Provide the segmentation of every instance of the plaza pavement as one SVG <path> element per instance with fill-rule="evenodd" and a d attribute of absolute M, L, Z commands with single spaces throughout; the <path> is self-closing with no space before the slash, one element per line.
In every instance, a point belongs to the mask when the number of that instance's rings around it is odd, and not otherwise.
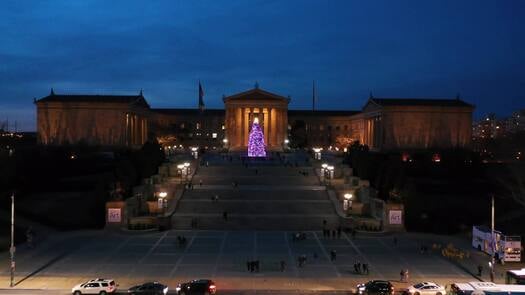
<path fill-rule="evenodd" d="M 303 241 L 291 241 L 292 232 L 280 231 L 172 231 L 139 234 L 108 231 L 89 231 L 62 233 L 48 238 L 34 248 L 20 247 L 17 256 L 16 289 L 46 289 L 69 290 L 74 285 L 92 278 L 103 277 L 115 278 L 120 288 L 127 288 L 135 284 L 153 280 L 163 282 L 174 288 L 178 282 L 199 278 L 211 278 L 215 280 L 219 290 L 333 290 L 350 291 L 358 283 L 373 279 L 393 280 L 398 287 L 405 285 L 398 282 L 401 268 L 409 270 L 411 282 L 431 280 L 444 284 L 452 282 L 475 280 L 471 275 L 444 259 L 437 253 L 421 254 L 418 250 L 422 242 L 442 241 L 444 237 L 412 234 L 397 234 L 398 244 L 394 246 L 391 236 L 372 237 L 359 235 L 354 239 L 343 233 L 340 239 L 324 238 L 321 231 L 307 232 L 307 239 Z M 370 264 L 370 275 L 354 274 L 353 264 L 357 261 Z M 260 260 L 261 266 L 259 274 L 247 272 L 246 260 Z M 7 288 L 9 283 L 9 268 L 3 267 L 0 273 L 0 288 Z M 303 254 L 308 256 L 306 264 L 302 269 L 297 266 L 296 258 Z M 177 242 L 178 235 L 184 235 L 188 240 L 187 247 L 180 247 Z M 8 252 L 1 253 L 1 265 L 9 266 Z M 332 249 L 337 251 L 337 261 L 330 261 L 329 253 Z M 284 272 L 279 271 L 279 260 L 285 260 L 287 266 Z"/>

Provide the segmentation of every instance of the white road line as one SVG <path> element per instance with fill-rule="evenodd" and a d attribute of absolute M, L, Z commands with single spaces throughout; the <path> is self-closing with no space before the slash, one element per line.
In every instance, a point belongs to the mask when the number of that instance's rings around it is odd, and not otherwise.
<path fill-rule="evenodd" d="M 342 234 L 342 235 L 354 249 L 359 256 L 368 264 L 369 268 L 370 270 L 372 265 L 373 266 L 368 259 L 359 249 L 348 236 L 344 231 Z M 372 269 L 380 278 L 385 279 L 385 276 L 377 269 Z"/>
<path fill-rule="evenodd" d="M 295 277 L 299 277 L 299 273 L 296 265 L 295 264 L 296 259 L 293 256 L 291 248 L 289 243 L 288 234 L 289 234 L 288 232 L 284 232 L 284 236 L 286 245 L 288 250 L 288 254 L 291 259 L 291 266 L 294 271 L 294 273 Z"/>
<path fill-rule="evenodd" d="M 334 268 L 335 272 L 337 276 L 337 277 L 341 277 L 341 273 L 338 271 L 337 267 L 331 260 L 329 255 L 324 246 L 321 242 L 316 233 L 317 232 L 312 232 L 317 242 L 321 248 L 321 252 L 322 251 L 324 255 Z"/>
<path fill-rule="evenodd" d="M 138 264 L 142 264 L 142 263 L 154 250 L 161 242 L 166 236 L 167 236 L 168 232 L 167 230 L 156 242 L 148 251 L 139 261 Z"/>
<path fill-rule="evenodd" d="M 224 250 L 228 234 L 228 231 L 227 231 L 223 233 L 223 236 L 220 248 L 220 251 L 217 257 L 213 272 L 212 276 L 215 278 L 217 274 L 218 267 Z"/>
<path fill-rule="evenodd" d="M 390 252 L 397 254 L 396 256 L 406 265 L 412 267 L 412 269 L 410 269 L 409 273 L 413 271 L 418 275 L 423 278 L 423 280 L 427 281 L 427 277 L 421 272 L 416 268 L 414 264 L 410 264 L 401 254 L 397 249 L 397 248 L 394 249 L 386 245 L 386 243 L 380 238 L 378 238 L 380 244 L 381 244 Z"/>
<path fill-rule="evenodd" d="M 191 236 L 191 238 L 183 252 L 180 255 L 180 256 L 172 270 L 170 272 L 169 277 L 171 278 L 176 270 L 177 270 L 182 261 L 183 257 L 191 246 L 192 245 L 197 234 L 195 232 L 195 234 Z"/>

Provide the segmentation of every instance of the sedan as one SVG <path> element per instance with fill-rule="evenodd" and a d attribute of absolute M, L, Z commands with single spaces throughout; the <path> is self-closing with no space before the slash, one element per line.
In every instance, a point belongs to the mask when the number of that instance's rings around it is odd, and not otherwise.
<path fill-rule="evenodd" d="M 131 287 L 128 291 L 128 294 L 147 295 L 163 295 L 167 294 L 168 290 L 168 286 L 162 284 L 158 282 L 148 282 L 143 284 Z"/>
<path fill-rule="evenodd" d="M 423 282 L 411 286 L 407 288 L 407 293 L 411 295 L 442 295 L 446 294 L 446 291 L 444 287 L 437 284 L 433 282 Z"/>

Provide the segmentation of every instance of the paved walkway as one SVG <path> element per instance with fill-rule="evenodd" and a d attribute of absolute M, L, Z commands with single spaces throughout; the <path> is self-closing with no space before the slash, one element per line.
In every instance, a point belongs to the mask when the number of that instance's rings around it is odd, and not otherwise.
<path fill-rule="evenodd" d="M 213 278 L 221 289 L 256 290 L 268 289 L 273 290 L 349 290 L 358 283 L 373 279 L 388 279 L 398 283 L 400 269 L 409 269 L 412 282 L 431 280 L 444 284 L 452 282 L 475 280 L 472 276 L 435 253 L 420 254 L 418 250 L 421 242 L 429 240 L 429 236 L 406 234 L 398 236 L 398 244 L 393 246 L 392 237 L 371 237 L 359 236 L 354 239 L 343 233 L 341 238 L 324 238 L 322 232 L 307 232 L 307 239 L 303 241 L 292 241 L 292 232 L 278 231 L 172 231 L 137 234 L 102 231 L 91 231 L 59 234 L 33 249 L 20 248 L 17 258 L 16 288 L 67 289 L 77 283 L 96 277 L 112 277 L 124 288 L 148 280 L 157 280 L 174 287 L 178 282 L 196 278 Z M 355 274 L 353 264 L 358 261 L 369 264 L 371 270 L 369 275 Z M 260 273 L 247 272 L 247 260 L 260 260 Z M 9 268 L 3 267 L 0 273 L 0 288 L 8 287 Z M 307 255 L 307 261 L 305 267 L 299 267 L 296 260 L 299 255 Z M 186 247 L 179 246 L 176 239 L 183 234 L 188 240 Z M 6 252 L 0 255 L 1 265 L 8 266 L 8 256 Z M 279 272 L 280 260 L 287 262 L 285 272 Z M 332 262 L 329 255 L 332 250 L 336 251 L 337 259 Z M 438 241 L 446 237 L 431 236 Z"/>

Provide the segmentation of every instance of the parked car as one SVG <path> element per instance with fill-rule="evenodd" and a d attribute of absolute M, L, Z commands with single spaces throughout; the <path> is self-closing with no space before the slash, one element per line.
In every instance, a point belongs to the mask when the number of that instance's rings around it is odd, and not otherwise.
<path fill-rule="evenodd" d="M 128 289 L 128 294 L 137 295 L 163 295 L 167 294 L 168 290 L 168 286 L 162 284 L 158 282 L 148 282 L 143 284 L 135 286 L 134 286 Z"/>
<path fill-rule="evenodd" d="M 103 295 L 117 292 L 116 291 L 118 286 L 113 279 L 96 278 L 98 279 L 93 279 L 83 283 L 77 285 L 72 288 L 72 292 L 74 295 L 89 294 L 98 294 Z"/>
<path fill-rule="evenodd" d="M 176 290 L 178 295 L 211 295 L 216 293 L 216 287 L 215 283 L 211 280 L 205 279 L 200 279 L 198 280 L 193 280 L 189 282 L 185 283 L 178 284 Z"/>
<path fill-rule="evenodd" d="M 423 282 L 416 284 L 409 287 L 405 292 L 411 295 L 442 295 L 446 294 L 446 292 L 445 287 L 439 285 L 433 282 Z"/>
<path fill-rule="evenodd" d="M 373 280 L 363 284 L 358 284 L 357 287 L 357 293 L 361 295 L 393 295 L 394 293 L 394 288 L 392 284 L 388 281 L 380 280 Z"/>

